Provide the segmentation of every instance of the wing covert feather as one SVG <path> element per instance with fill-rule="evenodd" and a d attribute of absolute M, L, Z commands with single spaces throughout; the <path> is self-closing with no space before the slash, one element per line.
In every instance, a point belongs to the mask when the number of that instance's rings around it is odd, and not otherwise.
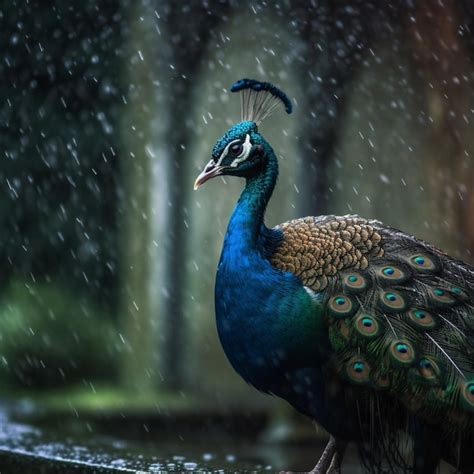
<path fill-rule="evenodd" d="M 384 255 L 380 244 L 381 236 L 374 228 L 372 224 L 377 221 L 368 221 L 357 216 L 346 216 L 342 217 L 326 216 L 323 218 L 309 217 L 298 219 L 282 224 L 276 228 L 283 234 L 283 239 L 270 258 L 271 263 L 279 269 L 293 273 L 299 277 L 304 285 L 315 291 L 323 290 L 328 284 L 329 279 L 345 268 L 364 269 L 368 267 L 368 257 Z"/>

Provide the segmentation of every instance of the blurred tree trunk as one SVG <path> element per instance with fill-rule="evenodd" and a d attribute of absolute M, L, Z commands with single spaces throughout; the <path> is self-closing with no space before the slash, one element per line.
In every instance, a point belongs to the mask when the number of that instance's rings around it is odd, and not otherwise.
<path fill-rule="evenodd" d="M 125 71 L 128 94 L 124 101 L 122 122 L 123 154 L 121 164 L 124 187 L 123 208 L 121 276 L 122 286 L 122 328 L 125 350 L 123 359 L 122 378 L 124 384 L 137 392 L 150 389 L 152 384 L 151 373 L 153 369 L 152 314 L 150 289 L 151 261 L 150 255 L 152 238 L 151 225 L 151 174 L 152 166 L 150 153 L 146 149 L 151 140 L 150 125 L 154 112 L 150 98 L 154 94 L 150 77 L 151 57 L 147 32 L 148 22 L 143 20 L 144 14 L 142 5 L 138 3 L 127 12 L 130 29 L 128 40 Z"/>
<path fill-rule="evenodd" d="M 461 21 L 461 14 L 455 1 L 434 2 L 423 0 L 416 3 L 416 8 L 410 12 L 407 22 L 408 37 L 415 66 L 419 90 L 425 101 L 426 139 L 432 151 L 432 160 L 426 172 L 428 179 L 435 191 L 439 219 L 445 223 L 443 239 L 447 251 L 465 257 L 474 253 L 474 167 L 469 156 L 469 148 L 472 152 L 472 127 L 470 120 L 473 105 L 472 80 L 473 67 L 460 29 Z"/>
<path fill-rule="evenodd" d="M 301 193 L 301 198 L 298 204 L 298 211 L 301 216 L 327 213 L 329 201 L 328 191 L 329 183 L 327 168 L 336 146 L 338 125 L 342 115 L 342 106 L 345 98 L 343 93 L 351 72 L 349 68 L 346 69 L 347 75 L 340 75 L 337 60 L 332 47 L 338 39 L 340 32 L 334 29 L 332 24 L 336 19 L 332 16 L 330 4 L 326 1 L 318 5 L 307 18 L 301 34 L 306 46 L 305 51 L 305 58 L 299 71 L 304 93 L 304 119 L 301 125 L 303 166 L 300 173 L 299 182 Z M 306 9 L 307 5 L 303 5 L 301 9 Z M 313 65 L 309 70 L 307 64 Z"/>
<path fill-rule="evenodd" d="M 338 5 L 330 0 L 326 0 L 310 6 L 304 1 L 297 11 L 298 17 L 302 19 L 300 33 L 306 44 L 305 55 L 299 73 L 305 95 L 304 102 L 305 116 L 301 125 L 301 144 L 303 152 L 303 164 L 300 181 L 302 189 L 299 210 L 301 215 L 309 215 L 330 213 L 329 205 L 331 201 L 331 184 L 328 174 L 328 167 L 334 155 L 338 140 L 338 133 L 341 127 L 348 91 L 374 37 L 380 38 L 382 33 L 376 31 L 376 25 L 384 25 L 390 21 L 390 16 L 383 8 L 375 9 L 371 2 L 354 2 L 354 6 Z"/>
<path fill-rule="evenodd" d="M 169 33 L 179 31 L 180 34 L 170 35 L 169 78 L 165 87 L 170 103 L 166 141 L 170 155 L 167 168 L 167 174 L 169 182 L 169 198 L 166 229 L 167 229 L 165 270 L 166 274 L 165 291 L 166 295 L 163 306 L 163 331 L 161 355 L 162 360 L 161 369 L 167 385 L 173 389 L 181 388 L 186 384 L 185 377 L 184 357 L 187 325 L 184 312 L 186 276 L 185 267 L 187 258 L 188 224 L 189 220 L 187 206 L 193 183 L 193 169 L 187 152 L 195 129 L 191 114 L 194 90 L 194 84 L 190 79 L 198 74 L 207 50 L 211 32 L 214 31 L 228 5 L 219 5 L 212 10 L 203 5 L 183 8 L 181 4 L 171 2 L 165 6 L 159 2 L 157 9 Z"/>

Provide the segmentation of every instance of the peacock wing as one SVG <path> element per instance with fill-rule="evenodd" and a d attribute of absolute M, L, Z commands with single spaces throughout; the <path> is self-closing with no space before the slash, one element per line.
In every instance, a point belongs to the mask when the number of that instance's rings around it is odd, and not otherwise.
<path fill-rule="evenodd" d="M 323 218 L 305 218 L 288 222 L 277 227 L 282 236 L 281 242 L 270 257 L 271 262 L 276 268 L 296 274 L 308 290 L 316 292 L 325 309 L 325 316 L 334 353 L 333 364 L 337 373 L 351 385 L 384 393 L 399 400 L 413 413 L 430 420 L 438 416 L 454 429 L 474 430 L 474 268 L 448 256 L 434 247 L 413 237 L 375 221 L 368 221 L 356 216 L 333 217 L 328 216 Z"/>

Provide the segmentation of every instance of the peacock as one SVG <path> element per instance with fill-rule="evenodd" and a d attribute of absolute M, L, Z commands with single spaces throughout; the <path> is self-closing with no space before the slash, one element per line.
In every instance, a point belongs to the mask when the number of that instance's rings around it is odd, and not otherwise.
<path fill-rule="evenodd" d="M 220 341 L 231 364 L 244 380 L 259 390 L 282 398 L 326 429 L 330 435 L 329 442 L 312 473 L 339 472 L 346 445 L 355 441 L 366 471 L 434 473 L 442 459 L 463 473 L 474 471 L 474 268 L 446 254 L 432 245 L 375 220 L 365 219 L 356 215 L 304 217 L 268 229 L 264 223 L 265 210 L 277 182 L 278 166 L 276 154 L 257 128 L 262 121 L 280 107 L 292 113 L 292 104 L 287 95 L 271 83 L 243 78 L 232 85 L 231 91 L 240 93 L 242 118 L 215 143 L 211 159 L 195 182 L 195 189 L 211 178 L 224 175 L 245 178 L 245 186 L 229 221 L 217 270 L 215 290 L 216 323 Z"/>

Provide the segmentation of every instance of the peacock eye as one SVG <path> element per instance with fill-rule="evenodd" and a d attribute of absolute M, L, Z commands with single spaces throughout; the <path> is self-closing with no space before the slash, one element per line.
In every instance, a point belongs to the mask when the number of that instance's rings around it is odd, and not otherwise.
<path fill-rule="evenodd" d="M 230 153 L 235 156 L 239 156 L 242 152 L 243 151 L 243 147 L 242 143 L 236 143 L 232 145 L 229 150 Z"/>

